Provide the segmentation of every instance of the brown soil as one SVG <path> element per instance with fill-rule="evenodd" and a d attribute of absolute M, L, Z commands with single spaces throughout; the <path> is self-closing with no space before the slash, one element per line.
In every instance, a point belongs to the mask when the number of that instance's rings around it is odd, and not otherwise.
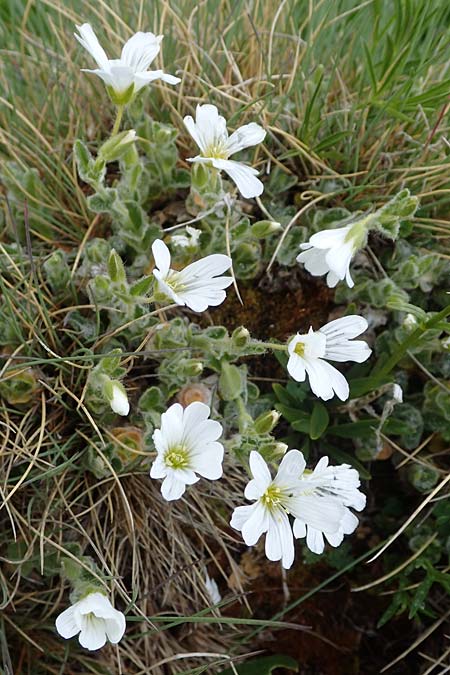
<path fill-rule="evenodd" d="M 214 311 L 214 323 L 225 325 L 230 331 L 242 325 L 248 329 L 253 337 L 266 340 L 272 338 L 284 341 L 291 335 L 308 330 L 311 324 L 316 329 L 326 321 L 333 306 L 334 291 L 326 286 L 322 280 L 315 280 L 312 276 L 304 277 L 300 269 L 277 270 L 272 278 L 264 274 L 259 280 L 237 283 L 244 304 L 241 304 L 235 292 L 229 292 L 226 301 Z"/>

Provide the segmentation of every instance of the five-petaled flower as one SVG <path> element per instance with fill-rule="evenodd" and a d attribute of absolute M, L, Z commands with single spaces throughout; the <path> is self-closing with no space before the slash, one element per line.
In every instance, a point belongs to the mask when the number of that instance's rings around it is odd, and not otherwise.
<path fill-rule="evenodd" d="M 370 357 L 371 350 L 365 341 L 352 339 L 364 332 L 368 326 L 367 322 L 362 316 L 350 315 L 331 321 L 315 332 L 311 327 L 307 334 L 296 334 L 288 343 L 289 360 L 287 365 L 287 369 L 292 378 L 299 382 L 304 381 L 307 374 L 312 391 L 315 395 L 324 400 L 330 400 L 335 394 L 343 401 L 349 397 L 349 387 L 346 379 L 337 369 L 327 362 L 327 360 L 340 362 L 351 361 L 362 363 Z"/>
<path fill-rule="evenodd" d="M 220 275 L 230 268 L 232 261 L 228 256 L 221 254 L 213 254 L 190 264 L 180 271 L 170 269 L 171 259 L 169 249 L 162 240 L 156 240 L 151 247 L 155 261 L 155 268 L 152 273 L 156 279 L 156 294 L 168 299 L 181 306 L 185 305 L 194 311 L 199 312 L 205 311 L 208 307 L 220 305 L 226 298 L 225 290 L 232 282 L 232 277 Z"/>
<path fill-rule="evenodd" d="M 344 535 L 352 533 L 358 525 L 358 518 L 351 512 L 349 506 L 360 512 L 366 505 L 366 496 L 359 491 L 360 481 L 358 472 L 349 465 L 328 466 L 328 457 L 321 457 L 313 472 L 304 472 L 301 478 L 300 497 L 291 501 L 292 513 L 297 516 L 294 522 L 293 531 L 296 538 L 306 537 L 306 544 L 311 551 L 318 554 L 324 551 L 324 535 L 330 546 L 337 547 L 342 543 Z M 313 523 L 308 518 L 305 511 L 305 502 L 309 501 L 319 518 Z"/>
<path fill-rule="evenodd" d="M 161 488 L 162 496 L 169 501 L 179 499 L 185 491 L 187 485 L 195 484 L 200 479 L 196 474 L 211 480 L 218 480 L 222 475 L 222 465 L 224 449 L 221 443 L 217 442 L 222 433 L 222 426 L 219 422 L 209 419 L 210 407 L 200 402 L 193 402 L 184 409 L 179 403 L 172 404 L 166 412 L 161 415 L 161 427 L 154 432 L 153 439 L 157 452 L 157 456 L 151 467 L 150 476 L 155 479 L 164 478 Z"/>
<path fill-rule="evenodd" d="M 303 263 L 307 271 L 314 276 L 321 276 L 326 275 L 327 287 L 334 288 L 338 282 L 345 279 L 349 287 L 353 287 L 354 283 L 350 273 L 350 263 L 356 252 L 365 246 L 367 239 L 367 230 L 362 220 L 351 225 L 338 228 L 321 231 L 311 236 L 308 243 L 301 244 L 302 251 L 296 258 L 297 262 Z"/>
<path fill-rule="evenodd" d="M 104 646 L 108 641 L 114 644 L 118 643 L 124 635 L 126 624 L 125 615 L 113 607 L 109 599 L 102 592 L 92 592 L 62 612 L 56 619 L 56 630 L 63 638 L 68 639 L 79 634 L 79 641 L 81 645 L 89 650 L 97 650 Z"/>
<path fill-rule="evenodd" d="M 228 136 L 225 118 L 219 115 L 217 107 L 209 104 L 197 105 L 196 112 L 196 121 L 190 116 L 184 117 L 184 123 L 188 131 L 200 149 L 201 154 L 193 158 L 188 159 L 188 161 L 208 164 L 219 170 L 224 170 L 235 183 L 243 197 L 250 198 L 261 195 L 264 189 L 263 184 L 257 177 L 258 171 L 240 162 L 229 160 L 230 156 L 239 151 L 258 144 L 264 140 L 266 133 L 260 125 L 252 123 L 243 126 Z"/>
<path fill-rule="evenodd" d="M 138 91 L 143 87 L 153 81 L 159 79 L 173 85 L 179 83 L 180 79 L 174 76 L 167 74 L 162 70 L 149 71 L 148 68 L 158 54 L 163 36 L 156 36 L 150 32 L 138 32 L 129 39 L 123 47 L 120 59 L 110 60 L 101 46 L 90 24 L 86 23 L 77 27 L 79 35 L 75 33 L 75 37 L 90 54 L 98 65 L 98 69 L 82 69 L 86 72 L 91 72 L 96 74 L 104 81 L 113 102 L 118 105 L 123 105 L 129 103 Z"/>
<path fill-rule="evenodd" d="M 247 485 L 244 494 L 247 499 L 256 502 L 251 505 L 240 506 L 234 509 L 230 525 L 242 533 L 242 537 L 248 546 L 252 546 L 256 544 L 262 534 L 266 533 L 265 546 L 266 555 L 269 560 L 276 561 L 281 560 L 283 568 L 288 569 L 292 566 L 294 559 L 294 542 L 292 530 L 288 516 L 292 497 L 297 494 L 300 488 L 300 478 L 305 466 L 303 455 L 297 450 L 291 450 L 283 457 L 274 480 L 262 456 L 256 450 L 250 453 L 250 469 L 253 477 Z"/>

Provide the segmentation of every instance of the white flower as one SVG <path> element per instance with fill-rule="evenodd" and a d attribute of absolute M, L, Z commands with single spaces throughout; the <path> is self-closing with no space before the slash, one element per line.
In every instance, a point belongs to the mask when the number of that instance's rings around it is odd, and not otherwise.
<path fill-rule="evenodd" d="M 128 416 L 130 409 L 130 407 L 126 392 L 123 386 L 119 382 L 115 381 L 111 381 L 107 391 L 107 395 L 109 400 L 109 403 L 113 412 L 122 416 Z"/>
<path fill-rule="evenodd" d="M 359 340 L 350 340 L 366 330 L 368 325 L 364 318 L 356 315 L 350 315 L 328 323 L 315 332 L 311 327 L 307 334 L 298 334 L 291 339 L 288 344 L 289 359 L 287 367 L 289 373 L 297 382 L 303 382 L 308 374 L 310 386 L 314 394 L 324 400 L 330 400 L 335 394 L 343 401 L 349 397 L 349 386 L 344 376 L 326 360 L 341 362 L 350 361 L 363 362 L 369 358 L 371 351 L 366 342 Z"/>
<path fill-rule="evenodd" d="M 120 641 L 125 631 L 126 623 L 124 614 L 113 607 L 109 599 L 100 592 L 93 592 L 88 595 L 62 612 L 56 619 L 56 630 L 63 638 L 70 639 L 79 633 L 79 641 L 82 646 L 90 650 L 97 650 L 104 646 L 107 640 L 115 645 Z"/>
<path fill-rule="evenodd" d="M 153 439 L 157 452 L 157 456 L 151 468 L 150 476 L 155 479 L 164 478 L 161 488 L 162 496 L 169 501 L 179 499 L 183 494 L 187 486 L 195 483 L 200 479 L 196 474 L 211 480 L 218 480 L 222 475 L 222 465 L 224 449 L 221 443 L 217 442 L 222 433 L 222 427 L 219 422 L 208 419 L 210 412 L 210 407 L 200 402 L 193 402 L 184 409 L 179 403 L 172 404 L 166 412 L 161 415 L 161 428 L 154 431 Z"/>
<path fill-rule="evenodd" d="M 242 533 L 242 537 L 248 546 L 252 546 L 256 544 L 262 534 L 266 533 L 265 546 L 265 552 L 268 559 L 274 561 L 281 560 L 283 568 L 288 569 L 292 566 L 294 559 L 294 543 L 292 531 L 288 516 L 292 496 L 298 493 L 300 482 L 299 478 L 305 467 L 305 463 L 302 453 L 296 450 L 291 450 L 282 459 L 276 476 L 273 481 L 271 475 L 264 458 L 255 450 L 250 453 L 250 468 L 253 479 L 247 484 L 244 495 L 249 500 L 255 500 L 254 504 L 235 508 L 231 521 L 231 526 Z"/>
<path fill-rule="evenodd" d="M 244 125 L 229 136 L 226 127 L 226 120 L 219 114 L 216 106 L 208 104 L 197 105 L 195 123 L 191 116 L 185 116 L 184 124 L 201 151 L 201 155 L 188 159 L 188 161 L 208 164 L 219 170 L 225 171 L 237 186 L 243 197 L 250 198 L 261 195 L 264 188 L 262 182 L 256 177 L 258 173 L 255 169 L 239 162 L 227 159 L 233 154 L 243 149 L 260 143 L 264 140 L 266 133 L 262 127 L 255 123 Z"/>
<path fill-rule="evenodd" d="M 149 66 L 158 54 L 163 36 L 156 36 L 150 32 L 138 32 L 129 39 L 123 47 L 120 59 L 110 60 L 101 46 L 90 24 L 86 23 L 77 27 L 79 35 L 75 33 L 75 37 L 90 54 L 97 63 L 98 68 L 93 70 L 82 69 L 86 72 L 92 72 L 99 76 L 110 90 L 115 103 L 120 104 L 128 103 L 139 90 L 152 81 L 160 79 L 170 84 L 177 84 L 181 79 L 165 73 L 161 70 L 147 71 Z"/>
<path fill-rule="evenodd" d="M 392 387 L 392 394 L 393 400 L 397 403 L 403 403 L 403 392 L 402 388 L 399 384 L 395 383 L 394 383 Z"/>
<path fill-rule="evenodd" d="M 360 511 L 366 506 L 366 496 L 359 491 L 360 482 L 358 472 L 349 465 L 328 466 L 328 457 L 321 458 L 313 472 L 305 472 L 301 477 L 300 495 L 293 498 L 290 502 L 291 513 L 296 516 L 294 523 L 293 531 L 296 538 L 306 537 L 306 544 L 313 553 L 322 553 L 324 549 L 324 536 L 334 548 L 341 544 L 345 534 L 351 534 L 358 525 L 358 518 L 351 512 L 349 507 Z M 311 517 L 312 512 L 315 516 L 314 521 Z"/>
<path fill-rule="evenodd" d="M 417 319 L 413 314 L 409 313 L 407 313 L 402 323 L 403 327 L 408 329 L 409 330 L 415 329 L 417 327 L 418 323 Z"/>
<path fill-rule="evenodd" d="M 216 605 L 220 603 L 222 599 L 221 595 L 219 591 L 218 586 L 215 580 L 210 578 L 206 567 L 204 571 L 205 577 L 205 586 L 212 603 L 212 604 Z"/>
<path fill-rule="evenodd" d="M 201 230 L 186 225 L 186 232 L 178 234 L 172 235 L 171 239 L 172 243 L 181 248 L 196 248 L 198 245 L 200 236 L 202 232 Z"/>
<path fill-rule="evenodd" d="M 179 305 L 185 305 L 194 311 L 199 312 L 205 311 L 208 307 L 220 305 L 226 298 L 225 290 L 232 282 L 232 278 L 227 276 L 219 276 L 231 266 L 231 260 L 228 256 L 221 254 L 214 254 L 190 264 L 181 271 L 177 271 L 170 268 L 171 258 L 169 250 L 162 240 L 157 240 L 151 245 L 156 267 L 152 272 L 157 281 L 157 292 Z"/>
<path fill-rule="evenodd" d="M 311 236 L 308 243 L 304 243 L 299 247 L 304 250 L 296 258 L 297 262 L 303 263 L 307 271 L 314 276 L 328 275 L 326 279 L 328 287 L 334 288 L 340 280 L 346 280 L 349 287 L 353 287 L 354 283 L 350 274 L 350 263 L 356 251 L 365 245 L 367 238 L 367 231 L 361 221 L 350 225 L 339 228 L 321 231 Z"/>

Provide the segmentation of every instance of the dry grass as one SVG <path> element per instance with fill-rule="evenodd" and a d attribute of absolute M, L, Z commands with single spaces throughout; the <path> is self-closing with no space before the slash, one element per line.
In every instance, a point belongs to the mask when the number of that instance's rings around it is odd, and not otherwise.
<path fill-rule="evenodd" d="M 243 549 L 229 527 L 230 495 L 241 495 L 246 477 L 230 457 L 223 481 L 196 490 L 175 504 L 167 505 L 148 476 L 148 455 L 135 455 L 129 469 L 98 480 L 86 470 L 86 447 L 105 459 L 104 448 L 111 432 L 108 425 L 98 426 L 84 404 L 86 376 L 93 362 L 90 354 L 83 361 L 83 344 L 65 322 L 67 313 L 88 307 L 75 288 L 63 300 L 54 297 L 42 278 L 41 264 L 54 247 L 80 252 L 98 224 L 87 209 L 85 195 L 78 181 L 72 153 L 74 138 L 81 137 L 93 143 L 107 136 L 114 115 L 99 80 L 79 71 L 90 63 L 72 36 L 74 24 L 90 20 L 113 56 L 136 29 L 165 33 L 162 68 L 183 78 L 177 89 L 156 84 L 144 100 L 147 111 L 179 128 L 181 154 L 187 156 L 192 147 L 182 131 L 182 115 L 193 112 L 197 101 L 214 101 L 234 125 L 257 119 L 269 130 L 270 141 L 255 153 L 254 162 L 263 172 L 276 168 L 300 178 L 295 201 L 298 219 L 317 196 L 318 183 L 328 181 L 340 204 L 356 209 L 385 198 L 405 185 L 421 197 L 425 206 L 414 226 L 435 235 L 436 254 L 444 256 L 450 226 L 444 214 L 450 193 L 446 111 L 448 92 L 447 38 L 434 28 L 446 19 L 446 7 L 417 1 L 410 35 L 403 17 L 392 17 L 397 39 L 384 69 L 387 17 L 371 3 L 283 2 L 163 2 L 69 2 L 11 0 L 3 12 L 5 42 L 0 69 L 0 152 L 23 170 L 36 169 L 40 180 L 37 193 L 5 167 L 3 181 L 10 197 L 2 201 L 5 224 L 1 253 L 2 318 L 6 326 L 1 382 L 26 372 L 35 385 L 23 403 L 1 400 L 0 495 L 3 507 L 0 516 L 2 614 L 0 633 L 4 672 L 29 674 L 84 673 L 217 673 L 233 654 L 246 654 L 238 639 L 248 634 L 250 622 L 216 621 L 222 611 L 211 609 L 202 571 L 206 565 L 225 593 L 225 604 L 239 602 L 244 619 L 251 614 L 252 601 L 244 587 L 229 589 L 229 576 L 240 579 L 235 551 Z M 74 555 L 69 543 L 96 559 L 120 607 L 128 609 L 127 641 L 102 651 L 101 658 L 72 651 L 53 631 L 54 618 L 67 604 L 68 592 L 57 573 L 61 557 Z M 16 254 L 5 242 L 15 240 L 27 202 L 28 257 Z M 142 351 L 133 358 L 150 378 L 153 364 Z"/>

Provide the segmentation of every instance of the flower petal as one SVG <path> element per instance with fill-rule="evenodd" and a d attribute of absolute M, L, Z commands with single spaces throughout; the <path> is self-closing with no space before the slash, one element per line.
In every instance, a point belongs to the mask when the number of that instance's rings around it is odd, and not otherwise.
<path fill-rule="evenodd" d="M 267 531 L 269 524 L 268 511 L 261 503 L 257 502 L 252 507 L 252 511 L 249 518 L 244 524 L 242 528 L 242 536 L 246 544 L 249 546 L 254 546 L 263 533 Z"/>
<path fill-rule="evenodd" d="M 99 649 L 106 644 L 106 631 L 105 620 L 86 615 L 82 617 L 82 628 L 79 637 L 79 641 L 81 646 L 91 651 Z"/>
<path fill-rule="evenodd" d="M 332 345 L 326 348 L 325 357 L 330 360 L 338 362 L 355 361 L 353 362 L 361 363 L 367 360 L 371 356 L 372 351 L 365 341 L 359 340 L 353 340 L 346 343 Z"/>
<path fill-rule="evenodd" d="M 222 444 L 215 442 L 210 442 L 205 447 L 203 452 L 199 453 L 193 453 L 191 456 L 191 466 L 193 470 L 205 478 L 212 480 L 217 480 L 222 476 L 223 472 L 222 466 L 224 451 Z"/>
<path fill-rule="evenodd" d="M 309 243 L 316 248 L 323 249 L 332 249 L 343 245 L 348 233 L 350 229 L 349 225 L 344 227 L 324 230 L 316 233 L 309 238 Z"/>
<path fill-rule="evenodd" d="M 171 257 L 169 249 L 163 241 L 158 239 L 153 242 L 152 247 L 152 251 L 155 261 L 155 265 L 159 270 L 163 279 L 166 277 L 170 269 Z"/>
<path fill-rule="evenodd" d="M 124 44 L 121 55 L 121 60 L 132 69 L 134 73 L 140 73 L 146 71 L 159 52 L 161 42 L 164 36 L 156 36 L 150 32 L 145 33 L 140 31 L 134 35 Z"/>
<path fill-rule="evenodd" d="M 117 617 L 105 620 L 105 629 L 106 635 L 109 641 L 113 644 L 118 643 L 122 638 L 125 632 L 126 626 L 126 621 L 125 617 L 123 613 L 116 610 L 116 616 Z"/>
<path fill-rule="evenodd" d="M 309 549 L 314 553 L 319 554 L 323 553 L 324 549 L 324 540 L 323 533 L 319 530 L 314 529 L 309 525 L 307 529 L 306 543 Z"/>
<path fill-rule="evenodd" d="M 266 131 L 259 125 L 255 123 L 251 123 L 238 128 L 229 138 L 227 144 L 227 148 L 229 155 L 231 155 L 241 150 L 258 144 L 262 142 L 266 135 Z"/>
<path fill-rule="evenodd" d="M 66 639 L 69 639 L 77 635 L 80 629 L 77 625 L 75 621 L 75 614 L 73 606 L 71 606 L 63 611 L 56 619 L 55 623 L 56 629 L 60 636 Z"/>
<path fill-rule="evenodd" d="M 228 136 L 226 125 L 226 121 L 223 117 L 219 115 L 217 106 L 209 104 L 205 104 L 196 106 L 196 122 L 197 132 L 201 142 L 199 146 L 203 153 L 210 146 L 215 146 L 227 142 Z"/>
<path fill-rule="evenodd" d="M 282 560 L 282 565 L 285 569 L 289 569 L 292 565 L 294 560 L 294 542 L 291 528 L 287 514 L 281 508 L 269 516 L 269 525 L 265 542 L 265 552 L 268 559 L 273 561 Z"/>
<path fill-rule="evenodd" d="M 297 538 L 301 538 L 306 537 L 306 531 L 307 533 L 306 525 L 301 519 L 297 518 L 294 521 L 293 529 L 293 533 L 296 539 Z"/>
<path fill-rule="evenodd" d="M 346 379 L 338 370 L 322 359 L 308 359 L 305 363 L 311 388 L 314 394 L 323 400 L 329 400 L 334 397 L 334 393 L 343 401 L 347 400 L 349 395 L 349 387 Z"/>
<path fill-rule="evenodd" d="M 337 498 L 333 497 L 328 497 L 312 494 L 305 494 L 292 497 L 287 501 L 287 507 L 289 511 L 295 518 L 299 518 L 305 524 L 321 531 L 333 533 L 339 530 L 341 521 L 345 513 L 345 508 Z M 305 485 L 305 490 L 307 489 L 307 485 Z"/>
<path fill-rule="evenodd" d="M 158 479 L 165 478 L 167 474 L 167 468 L 162 454 L 159 454 L 153 462 L 150 471 L 150 477 L 154 479 Z M 153 438 L 154 439 L 157 432 L 161 433 L 159 429 L 155 430 Z"/>
<path fill-rule="evenodd" d="M 354 251 L 354 246 L 352 241 L 341 244 L 343 245 L 329 250 L 326 254 L 325 259 L 331 271 L 342 281 L 347 275 Z"/>
<path fill-rule="evenodd" d="M 296 487 L 300 477 L 303 474 L 306 464 L 303 454 L 299 451 L 294 449 L 287 452 L 284 456 L 279 466 L 277 474 L 273 484 L 288 488 L 291 486 Z"/>
<path fill-rule="evenodd" d="M 296 354 L 292 354 L 289 358 L 287 365 L 287 369 L 292 378 L 298 382 L 304 382 L 306 375 L 305 362 L 303 358 Z"/>
<path fill-rule="evenodd" d="M 152 82 L 157 80 L 161 80 L 169 84 L 174 85 L 178 84 L 182 80 L 175 76 L 166 73 L 162 70 L 155 70 L 153 71 L 149 71 L 142 73 L 136 73 L 134 77 L 135 87 L 136 85 L 136 91 L 138 91 L 143 87 Z"/>
<path fill-rule="evenodd" d="M 326 256 L 327 250 L 318 249 L 318 248 L 311 247 L 303 251 L 297 256 L 296 261 L 303 264 L 306 270 L 313 276 L 321 276 L 329 272 L 329 267 L 326 261 Z"/>
<path fill-rule="evenodd" d="M 250 517 L 257 504 L 247 505 L 237 507 L 234 509 L 230 523 L 231 527 L 239 531 L 241 531 L 244 525 Z"/>
<path fill-rule="evenodd" d="M 254 480 L 261 490 L 262 495 L 272 482 L 271 475 L 267 465 L 260 453 L 256 451 L 251 451 L 249 459 L 250 470 Z"/>
<path fill-rule="evenodd" d="M 79 43 L 87 50 L 97 63 L 99 69 L 108 70 L 108 58 L 104 50 L 101 46 L 90 24 L 89 23 L 85 23 L 80 26 L 77 25 L 76 27 L 80 35 L 74 34 Z"/>
<path fill-rule="evenodd" d="M 183 494 L 185 492 L 186 486 L 184 482 L 177 479 L 172 471 L 166 477 L 163 482 L 161 486 L 161 494 L 167 501 L 171 501 L 179 499 Z"/>
<path fill-rule="evenodd" d="M 264 189 L 264 185 L 257 177 L 258 171 L 252 167 L 246 165 L 232 160 L 218 159 L 211 159 L 212 165 L 217 169 L 225 171 L 233 181 L 244 198 L 252 198 L 261 195 Z"/>
<path fill-rule="evenodd" d="M 354 338 L 367 330 L 368 326 L 368 322 L 364 317 L 357 315 L 348 315 L 329 322 L 320 328 L 320 332 L 324 333 L 327 337 L 327 345 L 330 344 L 340 343 L 343 341 Z"/>
<path fill-rule="evenodd" d="M 179 403 L 175 403 L 168 408 L 161 416 L 161 434 L 164 439 L 166 449 L 181 444 L 183 435 L 183 408 Z M 157 441 L 161 440 L 159 437 Z"/>
<path fill-rule="evenodd" d="M 232 264 L 232 260 L 229 256 L 222 254 L 211 254 L 186 266 L 180 273 L 180 282 L 184 284 L 189 283 L 191 280 L 217 277 L 230 268 Z"/>

